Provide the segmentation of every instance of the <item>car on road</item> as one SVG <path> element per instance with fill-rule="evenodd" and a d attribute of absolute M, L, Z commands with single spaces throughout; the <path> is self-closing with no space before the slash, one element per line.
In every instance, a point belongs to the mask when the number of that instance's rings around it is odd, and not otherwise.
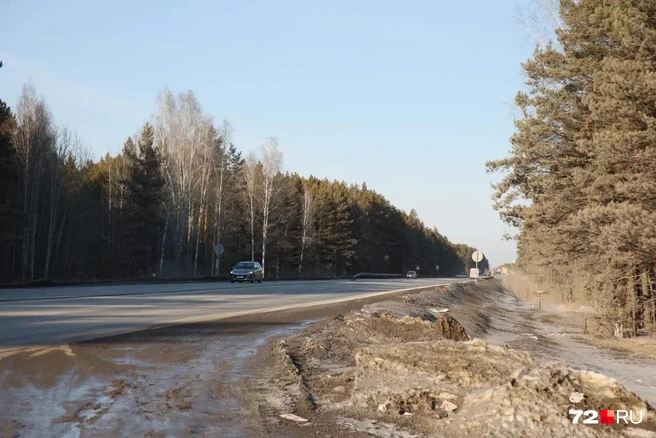
<path fill-rule="evenodd" d="M 417 278 L 417 274 L 416 271 L 408 271 L 406 277 L 411 279 L 415 279 Z"/>
<path fill-rule="evenodd" d="M 249 281 L 253 284 L 257 280 L 260 284 L 263 279 L 263 273 L 262 266 L 258 262 L 248 261 L 241 261 L 234 266 L 230 273 L 231 275 L 230 281 L 233 283 L 237 280 L 240 284 L 244 281 Z"/>

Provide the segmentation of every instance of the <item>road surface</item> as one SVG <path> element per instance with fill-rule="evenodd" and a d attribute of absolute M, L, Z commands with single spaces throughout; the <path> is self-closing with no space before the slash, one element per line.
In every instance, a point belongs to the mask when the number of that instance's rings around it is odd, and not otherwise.
<path fill-rule="evenodd" d="M 197 283 L 85 286 L 27 289 L 11 289 L 0 291 L 0 350 L 8 350 L 29 346 L 58 344 L 86 340 L 109 335 L 127 333 L 161 326 L 211 320 L 240 315 L 316 305 L 362 298 L 393 291 L 466 281 L 462 279 L 399 279 L 389 280 L 279 281 L 261 284 Z"/>

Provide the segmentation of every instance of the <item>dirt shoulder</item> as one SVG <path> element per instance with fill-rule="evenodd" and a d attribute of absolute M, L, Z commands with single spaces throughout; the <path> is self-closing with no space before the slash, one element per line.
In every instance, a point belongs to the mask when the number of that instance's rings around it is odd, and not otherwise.
<path fill-rule="evenodd" d="M 490 281 L 472 285 L 452 285 L 447 292 L 432 291 L 409 295 L 398 301 L 372 303 L 358 310 L 317 323 L 267 346 L 255 358 L 254 367 L 266 371 L 247 380 L 242 402 L 252 427 L 261 436 L 363 436 L 395 437 L 544 436 L 656 436 L 656 420 L 651 405 L 656 399 L 656 385 L 652 371 L 656 361 L 621 358 L 587 345 L 576 338 L 579 333 L 555 313 L 537 310 L 502 289 L 498 282 Z M 569 409 L 623 409 L 643 412 L 644 421 L 638 426 L 572 425 Z M 283 418 L 288 413 L 300 417 Z"/>

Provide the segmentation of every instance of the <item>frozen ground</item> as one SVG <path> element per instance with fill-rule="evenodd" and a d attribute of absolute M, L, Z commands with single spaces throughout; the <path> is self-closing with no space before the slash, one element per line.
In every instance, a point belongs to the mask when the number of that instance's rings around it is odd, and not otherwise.
<path fill-rule="evenodd" d="M 561 313 L 534 309 L 532 304 L 519 301 L 496 282 L 482 282 L 477 285 L 453 285 L 447 292 L 431 291 L 409 295 L 398 301 L 375 303 L 353 313 L 321 322 L 290 336 L 270 349 L 267 357 L 258 359 L 276 363 L 276 370 L 255 383 L 251 411 L 261 413 L 261 427 L 271 436 L 311 436 L 448 437 L 493 436 L 505 437 L 548 436 L 554 437 L 587 436 L 593 437 L 656 436 L 656 421 L 651 403 L 656 401 L 653 369 L 656 361 L 597 349 L 578 339 L 583 329 L 582 320 Z M 644 421 L 641 425 L 620 427 L 573 425 L 568 411 L 572 409 L 623 409 L 644 412 Z M 299 426 L 277 418 L 281 412 L 291 412 L 310 420 Z M 477 340 L 462 339 L 463 327 L 470 337 Z"/>
<path fill-rule="evenodd" d="M 251 366 L 251 357 L 273 337 L 287 335 L 318 320 L 381 298 L 372 297 L 343 303 L 240 317 L 226 320 L 173 327 L 73 344 L 8 352 L 0 357 L 0 437 L 89 437 L 144 436 L 149 438 L 198 436 L 217 437 L 257 436 L 248 431 L 248 418 L 244 417 L 241 404 L 245 379 L 262 375 L 263 369 Z"/>
<path fill-rule="evenodd" d="M 488 332 L 483 338 L 491 343 L 529 351 L 533 357 L 540 359 L 564 360 L 571 368 L 597 372 L 616 379 L 629 389 L 656 406 L 656 361 L 633 354 L 595 347 L 588 342 L 583 334 L 584 326 L 582 312 L 567 311 L 559 306 L 548 306 L 542 310 L 535 309 L 533 303 L 528 303 L 517 300 L 511 295 L 504 295 L 501 300 L 496 301 L 489 313 L 493 321 Z"/>

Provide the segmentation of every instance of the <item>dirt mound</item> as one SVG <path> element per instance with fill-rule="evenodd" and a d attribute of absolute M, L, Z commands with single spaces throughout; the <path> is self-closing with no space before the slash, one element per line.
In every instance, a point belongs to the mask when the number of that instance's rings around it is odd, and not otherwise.
<path fill-rule="evenodd" d="M 415 303 L 407 302 L 384 301 L 367 305 L 362 308 L 362 313 L 369 314 L 374 317 L 379 317 L 383 315 L 387 315 L 396 318 L 414 318 L 426 321 L 433 321 L 436 319 L 436 315 L 430 312 L 427 307 Z"/>
<path fill-rule="evenodd" d="M 440 315 L 434 324 L 439 335 L 447 339 L 458 341 L 463 341 L 471 339 L 462 325 L 454 318 L 448 314 L 443 314 L 445 315 Z"/>
<path fill-rule="evenodd" d="M 532 363 L 530 357 L 524 353 L 507 350 L 503 348 L 486 344 L 481 340 L 467 342 L 431 342 L 397 343 L 373 346 L 362 350 L 356 353 L 357 368 L 354 389 L 351 399 L 355 406 L 375 408 L 385 403 L 393 411 L 399 411 L 403 406 L 391 404 L 389 398 L 395 398 L 405 405 L 404 411 L 413 412 L 414 408 L 412 404 L 397 396 L 413 397 L 419 392 L 432 399 L 431 411 L 445 400 L 460 399 L 471 391 L 505 383 L 511 375 Z"/>
<path fill-rule="evenodd" d="M 398 301 L 388 301 L 364 306 L 362 310 L 321 322 L 289 337 L 276 348 L 279 390 L 288 393 L 287 409 L 307 418 L 325 422 L 327 416 L 346 430 L 381 437 L 403 436 L 412 437 L 437 436 L 461 437 L 482 436 L 518 437 L 529 436 L 624 436 L 631 428 L 592 427 L 572 424 L 569 409 L 623 409 L 643 412 L 642 437 L 646 427 L 656 429 L 656 422 L 652 408 L 643 400 L 614 381 L 598 374 L 570 370 L 563 363 L 545 363 L 534 360 L 528 353 L 488 344 L 478 339 L 471 340 L 470 335 L 485 332 L 491 325 L 486 313 L 493 301 L 516 300 L 493 282 L 476 285 L 455 285 L 446 290 L 429 291 L 404 297 Z"/>
<path fill-rule="evenodd" d="M 315 361 L 339 362 L 351 366 L 355 365 L 354 351 L 376 343 L 425 341 L 441 339 L 468 340 L 469 336 L 456 319 L 447 314 L 435 314 L 425 308 L 402 302 L 387 301 L 364 307 L 361 311 L 338 316 L 329 320 L 318 323 L 288 338 L 289 351 L 293 356 L 298 357 L 300 362 Z"/>
<path fill-rule="evenodd" d="M 479 340 L 464 342 L 437 341 L 373 346 L 356 353 L 357 368 L 351 399 L 353 405 L 379 421 L 393 421 L 412 415 L 414 428 L 429 434 L 438 433 L 449 436 L 622 436 L 609 430 L 598 431 L 572 424 L 568 409 L 620 409 L 640 411 L 653 422 L 653 412 L 645 402 L 613 380 L 594 373 L 572 371 L 558 363 L 544 364 L 535 361 L 527 354 L 487 344 Z M 574 393 L 583 394 L 583 400 L 573 404 L 569 397 Z"/>
<path fill-rule="evenodd" d="M 495 282 L 481 282 L 477 285 L 467 284 L 453 284 L 447 289 L 431 290 L 407 296 L 406 301 L 409 305 L 421 308 L 448 308 L 450 313 L 466 330 L 471 338 L 482 337 L 488 330 L 491 324 L 489 312 L 489 303 L 504 300 L 516 301 L 515 297 L 505 293 Z"/>
<path fill-rule="evenodd" d="M 315 408 L 349 400 L 353 386 L 356 367 L 355 353 L 370 346 L 386 344 L 393 342 L 400 343 L 437 340 L 442 339 L 465 340 L 469 338 L 464 328 L 448 314 L 434 314 L 428 309 L 402 302 L 387 301 L 364 307 L 361 311 L 356 311 L 317 323 L 289 337 L 275 346 L 273 353 L 275 358 L 277 373 L 274 379 L 278 388 L 286 390 L 294 401 L 288 404 L 299 413 L 306 415 Z"/>

